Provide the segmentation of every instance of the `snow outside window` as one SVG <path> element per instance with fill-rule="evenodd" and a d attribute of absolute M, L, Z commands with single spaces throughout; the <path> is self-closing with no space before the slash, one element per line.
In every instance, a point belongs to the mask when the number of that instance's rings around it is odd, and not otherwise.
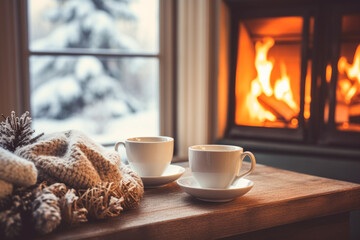
<path fill-rule="evenodd" d="M 30 65 L 30 104 L 35 132 L 51 132 L 72 129 L 79 129 L 101 143 L 110 143 L 132 136 L 159 135 L 159 0 L 28 0 L 28 5 Z"/>

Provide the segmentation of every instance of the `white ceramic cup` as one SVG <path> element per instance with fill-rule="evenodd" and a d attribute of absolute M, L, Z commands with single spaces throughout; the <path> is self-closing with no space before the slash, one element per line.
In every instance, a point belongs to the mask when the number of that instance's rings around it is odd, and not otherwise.
<path fill-rule="evenodd" d="M 142 177 L 150 177 L 161 176 L 166 169 L 169 165 L 173 157 L 174 139 L 170 137 L 158 136 L 160 137 L 139 137 L 129 138 L 124 141 L 120 141 L 115 144 L 115 150 L 118 151 L 119 146 L 122 145 L 126 148 L 126 154 L 131 168 Z"/>
<path fill-rule="evenodd" d="M 256 162 L 254 155 L 250 152 L 243 152 L 243 148 L 237 146 L 223 145 L 198 145 L 189 147 L 189 163 L 192 175 L 202 188 L 220 188 L 222 189 L 227 188 L 236 180 L 249 174 L 254 171 Z M 249 170 L 240 174 L 240 170 L 242 165 L 243 159 L 247 156 L 249 156 L 251 160 L 251 166 Z"/>

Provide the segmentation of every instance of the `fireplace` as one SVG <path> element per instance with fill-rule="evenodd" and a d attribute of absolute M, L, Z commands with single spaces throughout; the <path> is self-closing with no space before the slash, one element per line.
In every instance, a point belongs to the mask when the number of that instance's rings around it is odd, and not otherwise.
<path fill-rule="evenodd" d="M 325 147 L 329 148 L 334 145 L 355 149 L 360 146 L 360 3 L 353 1 L 305 1 L 256 1 L 226 0 L 220 2 L 220 14 L 217 92 L 217 101 L 218 107 L 217 116 L 219 131 L 223 131 L 223 139 L 249 140 Z"/>

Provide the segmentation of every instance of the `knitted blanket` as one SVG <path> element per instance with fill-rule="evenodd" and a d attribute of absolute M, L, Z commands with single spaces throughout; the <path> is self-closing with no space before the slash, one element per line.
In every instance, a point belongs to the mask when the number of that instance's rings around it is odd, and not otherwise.
<path fill-rule="evenodd" d="M 107 149 L 96 143 L 79 131 L 70 130 L 70 131 L 44 135 L 35 143 L 18 148 L 14 153 L 12 153 L 0 147 L 0 198 L 12 192 L 12 184 L 25 187 L 33 185 L 37 182 L 41 182 L 45 181 L 48 184 L 59 183 L 63 183 L 68 187 L 78 190 L 89 189 L 103 183 L 114 183 L 118 185 L 124 195 L 124 206 L 129 208 L 137 205 L 144 192 L 144 188 L 141 178 L 133 171 L 128 167 L 122 164 L 118 153 L 113 150 Z"/>
<path fill-rule="evenodd" d="M 0 147 L 0 239 L 4 236 L 9 238 L 24 235 L 30 225 L 38 234 L 46 234 L 57 228 L 61 222 L 69 224 L 84 222 L 90 219 L 101 219 L 119 215 L 121 210 L 137 207 L 145 191 L 140 177 L 126 165 L 122 164 L 118 153 L 113 150 L 106 149 L 78 131 L 67 131 L 42 136 L 37 142 L 16 148 L 14 154 Z M 16 188 L 13 194 L 9 195 L 12 191 L 12 184 L 29 188 Z M 33 184 L 46 181 L 38 185 Z M 5 194 L 10 196 L 2 198 Z"/>
<path fill-rule="evenodd" d="M 84 189 L 92 187 L 101 182 L 117 182 L 121 180 L 120 168 L 121 163 L 119 154 L 112 150 L 109 150 L 94 142 L 85 135 L 80 132 L 71 130 L 69 131 L 46 135 L 39 139 L 36 143 L 22 147 L 16 150 L 15 154 L 33 162 L 38 170 L 38 180 L 43 181 L 47 181 L 49 184 L 57 182 L 61 182 L 76 189 Z"/>
<path fill-rule="evenodd" d="M 28 238 L 33 234 L 48 234 L 58 227 L 60 223 L 69 224 L 74 224 L 90 220 L 118 216 L 122 210 L 137 207 L 145 191 L 140 177 L 127 166 L 121 163 L 119 154 L 113 150 L 107 149 L 96 143 L 78 131 L 69 131 L 32 137 L 34 132 L 31 128 L 31 120 L 28 111 L 18 118 L 13 111 L 10 116 L 6 118 L 5 122 L 0 122 L 0 239 L 12 238 Z"/>

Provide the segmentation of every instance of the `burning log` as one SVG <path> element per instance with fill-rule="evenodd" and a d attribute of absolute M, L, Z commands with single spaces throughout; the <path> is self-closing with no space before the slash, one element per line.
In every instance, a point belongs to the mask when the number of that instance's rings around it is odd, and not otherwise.
<path fill-rule="evenodd" d="M 257 99 L 262 106 L 267 110 L 274 114 L 278 119 L 283 119 L 289 123 L 292 119 L 297 117 L 297 112 L 288 106 L 288 104 L 283 101 L 276 99 L 275 96 L 267 96 L 263 93 L 257 97 Z"/>

